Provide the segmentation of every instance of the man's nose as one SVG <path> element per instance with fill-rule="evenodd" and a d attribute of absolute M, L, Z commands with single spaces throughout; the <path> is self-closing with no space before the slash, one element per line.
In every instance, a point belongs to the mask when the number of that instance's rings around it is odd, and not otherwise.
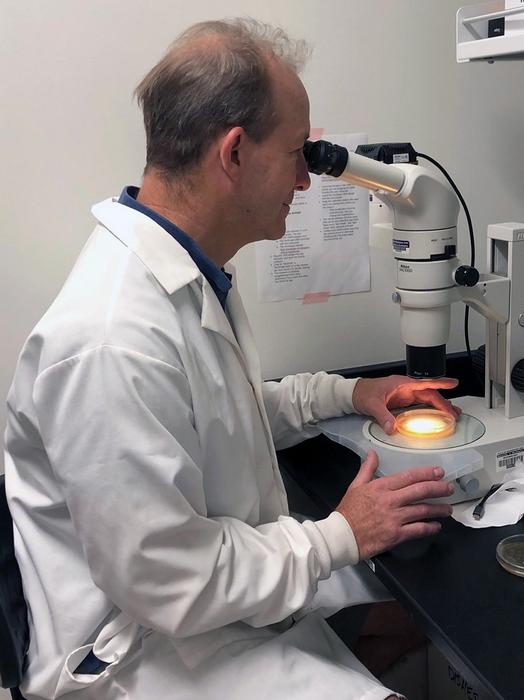
<path fill-rule="evenodd" d="M 296 179 L 294 188 L 295 190 L 304 191 L 310 187 L 311 181 L 306 162 L 303 152 L 299 158 L 297 164 Z"/>

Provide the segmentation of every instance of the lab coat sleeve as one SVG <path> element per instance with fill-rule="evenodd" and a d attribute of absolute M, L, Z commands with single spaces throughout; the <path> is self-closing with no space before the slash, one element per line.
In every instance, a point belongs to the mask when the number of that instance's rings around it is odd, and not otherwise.
<path fill-rule="evenodd" d="M 325 521 L 300 523 L 288 516 L 256 528 L 232 517 L 207 517 L 200 446 L 193 419 L 191 393 L 185 373 L 178 368 L 136 352 L 103 345 L 63 361 L 41 372 L 34 385 L 33 398 L 43 441 L 88 562 L 94 583 L 120 608 L 145 627 L 176 637 L 194 635 L 241 619 L 255 626 L 277 622 L 309 603 L 320 581 L 351 560 L 350 545 L 327 546 L 326 537 L 347 541 L 347 524 L 339 513 L 333 513 Z"/>
<path fill-rule="evenodd" d="M 316 424 L 320 420 L 341 416 L 355 411 L 352 401 L 353 392 L 358 379 L 346 379 L 338 375 L 319 372 L 314 374 L 302 373 L 285 377 L 280 382 L 268 381 L 262 384 L 263 397 L 275 444 L 277 449 L 282 449 L 321 433 Z"/>

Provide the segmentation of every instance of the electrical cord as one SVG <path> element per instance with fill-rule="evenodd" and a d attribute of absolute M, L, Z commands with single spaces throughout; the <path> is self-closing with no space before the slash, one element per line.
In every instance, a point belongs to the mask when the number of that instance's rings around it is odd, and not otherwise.
<path fill-rule="evenodd" d="M 464 199 L 458 188 L 451 177 L 442 165 L 432 157 L 422 153 L 416 152 L 417 158 L 422 158 L 429 161 L 441 171 L 448 181 L 453 190 L 457 196 L 463 208 L 466 218 L 469 232 L 471 252 L 470 261 L 471 268 L 475 266 L 475 244 L 473 228 L 471 217 L 468 208 Z M 464 318 L 464 334 L 467 353 L 470 363 L 473 364 L 472 352 L 471 351 L 469 335 L 469 305 L 466 304 Z"/>

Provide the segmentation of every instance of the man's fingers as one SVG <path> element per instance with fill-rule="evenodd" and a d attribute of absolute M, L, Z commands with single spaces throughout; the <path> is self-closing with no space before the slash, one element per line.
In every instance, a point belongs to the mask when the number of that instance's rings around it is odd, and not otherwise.
<path fill-rule="evenodd" d="M 441 467 L 433 466 L 426 466 L 405 470 L 389 476 L 382 477 L 381 482 L 391 490 L 397 490 L 420 482 L 429 481 L 436 481 L 441 480 L 444 475 L 444 471 Z"/>
<path fill-rule="evenodd" d="M 386 434 L 391 435 L 395 432 L 395 417 L 388 410 L 382 417 L 379 421 L 380 426 Z"/>
<path fill-rule="evenodd" d="M 459 385 L 458 379 L 452 378 L 428 379 L 417 379 L 409 377 L 406 377 L 403 384 L 414 384 L 423 389 L 452 389 Z"/>
<path fill-rule="evenodd" d="M 401 527 L 401 533 L 399 543 L 405 541 L 413 539 L 417 539 L 437 534 L 441 531 L 441 524 L 437 522 L 417 522 L 415 523 L 409 523 Z"/>
<path fill-rule="evenodd" d="M 404 524 L 449 517 L 452 513 L 452 507 L 447 504 L 431 504 L 421 503 L 414 505 L 408 506 L 402 509 L 402 520 Z"/>
<path fill-rule="evenodd" d="M 455 406 L 440 394 L 432 389 L 426 389 L 423 391 L 417 392 L 417 399 L 432 406 L 456 418 L 458 418 L 462 412 L 462 410 L 459 406 Z"/>
<path fill-rule="evenodd" d="M 373 450 L 369 450 L 365 459 L 361 465 L 358 473 L 351 485 L 353 487 L 372 481 L 375 475 L 376 470 L 378 466 L 378 458 L 376 452 Z"/>
<path fill-rule="evenodd" d="M 450 494 L 449 484 L 443 481 L 444 471 L 441 467 L 421 467 L 373 480 L 378 463 L 376 452 L 370 450 L 359 471 L 336 510 L 344 516 L 352 528 L 358 546 L 360 559 L 364 559 L 386 550 L 404 541 L 438 533 L 441 525 L 434 520 L 447 517 L 451 514 L 451 506 L 443 502 L 430 503 L 426 500 Z"/>
<path fill-rule="evenodd" d="M 419 391 L 417 391 L 417 399 L 432 406 L 437 409 L 449 414 L 453 416 L 457 416 L 457 412 L 454 407 L 451 402 L 446 399 L 437 391 L 430 389 Z"/>
<path fill-rule="evenodd" d="M 367 411 L 369 415 L 375 419 L 386 434 L 392 434 L 395 429 L 395 418 L 391 412 L 388 409 L 385 402 L 376 400 L 370 401 Z"/>
<path fill-rule="evenodd" d="M 404 506 L 429 499 L 448 497 L 454 493 L 454 488 L 452 484 L 442 480 L 435 481 L 426 481 L 415 483 L 395 491 L 393 502 L 398 506 Z"/>

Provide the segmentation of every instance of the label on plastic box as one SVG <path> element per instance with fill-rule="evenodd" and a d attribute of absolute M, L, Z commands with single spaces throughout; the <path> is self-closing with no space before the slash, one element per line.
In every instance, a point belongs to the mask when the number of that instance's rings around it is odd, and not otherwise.
<path fill-rule="evenodd" d="M 512 468 L 520 464 L 524 464 L 524 446 L 511 449 L 496 453 L 497 466 L 496 467 L 497 471 L 504 471 Z"/>

